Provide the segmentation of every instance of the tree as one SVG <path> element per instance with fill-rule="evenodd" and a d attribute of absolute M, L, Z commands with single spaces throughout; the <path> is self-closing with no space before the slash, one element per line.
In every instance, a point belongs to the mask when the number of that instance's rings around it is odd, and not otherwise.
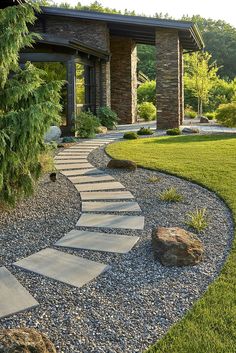
<path fill-rule="evenodd" d="M 26 63 L 24 68 L 20 67 L 18 61 L 20 50 L 26 46 L 31 46 L 37 35 L 29 32 L 27 25 L 35 23 L 35 12 L 39 7 L 29 3 L 21 5 L 8 7 L 0 11 L 0 69 L 1 75 L 0 98 L 0 201 L 6 203 L 14 205 L 19 198 L 30 195 L 33 191 L 36 180 L 39 178 L 41 171 L 41 166 L 39 162 L 39 157 L 42 150 L 44 136 L 50 125 L 60 119 L 59 112 L 61 108 L 59 103 L 60 99 L 60 90 L 63 82 L 59 81 L 45 82 L 45 72 L 37 68 L 30 63 Z"/>
<path fill-rule="evenodd" d="M 184 78 L 186 86 L 191 89 L 198 102 L 198 115 L 201 116 L 203 112 L 203 104 L 208 102 L 209 98 L 209 93 L 217 79 L 217 72 L 219 68 L 217 67 L 215 62 L 211 63 L 210 64 L 211 56 L 209 53 L 205 52 L 206 53 L 200 52 L 196 52 L 192 54 L 186 55 L 185 59 L 186 67 L 185 77 Z"/>

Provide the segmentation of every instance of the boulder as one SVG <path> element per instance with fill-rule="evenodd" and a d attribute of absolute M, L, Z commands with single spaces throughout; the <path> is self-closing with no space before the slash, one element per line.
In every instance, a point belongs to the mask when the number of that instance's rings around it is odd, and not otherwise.
<path fill-rule="evenodd" d="M 203 257 L 204 250 L 203 245 L 199 238 L 194 234 L 183 229 L 177 227 L 167 228 L 163 227 L 159 227 L 153 231 L 152 238 L 152 242 L 154 254 L 154 258 L 159 260 L 162 264 L 166 266 L 181 266 L 194 265 L 202 261 Z"/>
<path fill-rule="evenodd" d="M 107 127 L 103 126 L 99 126 L 96 130 L 96 133 L 99 134 L 106 134 L 108 130 Z"/>
<path fill-rule="evenodd" d="M 200 119 L 200 123 L 209 123 L 209 119 L 207 117 L 203 116 L 201 116 Z"/>
<path fill-rule="evenodd" d="M 44 137 L 45 142 L 47 142 L 58 141 L 62 133 L 60 128 L 57 126 L 51 126 L 47 132 Z"/>
<path fill-rule="evenodd" d="M 186 127 L 182 129 L 182 133 L 187 133 L 192 134 L 201 132 L 198 130 L 200 129 L 195 128 Z"/>
<path fill-rule="evenodd" d="M 3 353 L 19 352 L 26 353 L 56 353 L 56 348 L 48 338 L 43 334 L 34 329 L 30 328 L 17 328 L 15 329 L 4 329 L 0 330 L 0 352 Z"/>
<path fill-rule="evenodd" d="M 128 160 L 119 160 L 113 159 L 109 161 L 107 165 L 108 168 L 112 168 L 116 169 L 116 168 L 132 170 L 136 170 L 137 168 L 137 164 L 135 162 Z"/>

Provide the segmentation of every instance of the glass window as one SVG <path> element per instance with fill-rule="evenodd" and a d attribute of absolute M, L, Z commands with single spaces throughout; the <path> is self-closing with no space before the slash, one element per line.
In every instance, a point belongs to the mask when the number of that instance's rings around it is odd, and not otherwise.
<path fill-rule="evenodd" d="M 37 67 L 46 71 L 47 75 L 44 79 L 48 82 L 55 80 L 61 80 L 66 81 L 67 78 L 67 71 L 66 64 L 62 62 L 33 62 L 33 64 Z M 62 110 L 60 114 L 61 114 L 62 121 L 61 125 L 67 126 L 67 83 L 65 82 L 61 90 L 61 100 Z"/>
<path fill-rule="evenodd" d="M 92 66 L 86 65 L 80 63 L 76 63 L 76 106 L 77 114 L 83 109 L 88 110 L 88 109 L 94 112 L 96 107 L 95 104 L 95 88 L 94 69 Z"/>

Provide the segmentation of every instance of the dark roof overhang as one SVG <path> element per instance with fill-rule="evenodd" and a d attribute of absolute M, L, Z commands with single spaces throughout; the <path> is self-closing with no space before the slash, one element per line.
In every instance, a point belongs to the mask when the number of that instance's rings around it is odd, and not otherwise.
<path fill-rule="evenodd" d="M 36 40 L 37 43 L 48 44 L 55 46 L 61 47 L 65 47 L 73 49 L 76 51 L 80 52 L 97 57 L 98 58 L 106 60 L 109 60 L 110 56 L 110 53 L 106 51 L 102 50 L 86 45 L 75 39 L 69 40 L 55 36 L 42 33 L 39 33 L 41 37 L 41 38 Z"/>
<path fill-rule="evenodd" d="M 130 37 L 138 43 L 155 45 L 155 32 L 157 28 L 170 29 L 177 30 L 179 33 L 180 40 L 185 50 L 200 50 L 204 48 L 204 43 L 201 35 L 197 27 L 193 22 L 151 18 L 152 17 L 132 16 L 128 16 L 124 15 L 103 13 L 91 11 L 83 11 L 53 7 L 41 7 L 42 11 L 42 14 L 56 16 L 86 20 L 91 21 L 97 21 L 104 22 L 108 25 L 111 35 L 117 35 Z"/>

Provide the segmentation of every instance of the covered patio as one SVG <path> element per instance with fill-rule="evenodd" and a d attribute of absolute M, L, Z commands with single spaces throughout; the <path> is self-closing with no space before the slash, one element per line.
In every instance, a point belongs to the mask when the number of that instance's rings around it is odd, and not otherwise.
<path fill-rule="evenodd" d="M 169 20 L 135 16 L 128 16 L 87 11 L 82 11 L 53 7 L 41 7 L 42 12 L 37 15 L 38 19 L 32 30 L 41 34 L 41 39 L 35 44 L 34 48 L 25 50 L 20 57 L 22 62 L 29 60 L 35 62 L 57 62 L 64 63 L 66 70 L 65 78 L 67 82 L 63 126 L 64 133 L 68 133 L 72 129 L 74 116 L 78 113 L 78 109 L 89 109 L 95 113 L 100 106 L 109 106 L 118 114 L 121 124 L 131 124 L 137 122 L 137 44 L 148 44 L 156 47 L 156 84 L 157 128 L 161 129 L 178 127 L 182 124 L 184 115 L 183 51 L 196 51 L 204 48 L 204 43 L 196 25 L 191 22 Z M 79 63 L 82 74 L 77 73 Z M 82 95 L 77 93 L 78 87 L 82 90 Z"/>

